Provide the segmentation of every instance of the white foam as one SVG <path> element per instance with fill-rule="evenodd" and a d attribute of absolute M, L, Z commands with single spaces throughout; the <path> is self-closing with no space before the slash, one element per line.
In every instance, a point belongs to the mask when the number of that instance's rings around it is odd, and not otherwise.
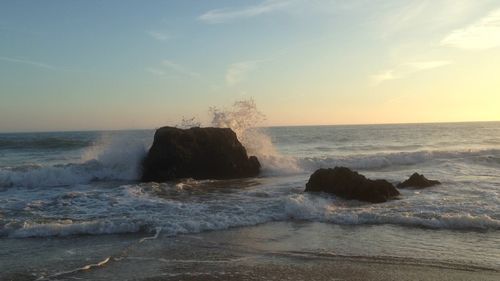
<path fill-rule="evenodd" d="M 216 108 L 211 108 L 212 118 L 211 125 L 217 127 L 224 127 L 231 128 L 236 134 L 241 143 L 244 145 L 249 155 L 253 155 L 257 157 L 262 165 L 263 173 L 268 175 L 289 174 L 297 173 L 302 171 L 295 158 L 282 155 L 278 152 L 269 136 L 265 133 L 263 129 L 257 127 L 265 120 L 265 116 L 258 110 L 254 101 L 250 99 L 235 102 L 232 109 L 220 110 Z"/>
<path fill-rule="evenodd" d="M 356 201 L 341 200 L 324 194 L 290 194 L 276 193 L 268 197 L 247 197 L 249 193 L 227 194 L 218 194 L 212 197 L 190 195 L 189 201 L 171 199 L 174 195 L 166 197 L 157 196 L 154 190 L 146 185 L 122 186 L 120 192 L 115 191 L 106 198 L 113 198 L 112 202 L 86 201 L 79 201 L 81 205 L 74 205 L 70 207 L 86 213 L 86 208 L 91 208 L 94 212 L 100 210 L 106 214 L 106 219 L 91 219 L 86 221 L 66 220 L 43 223 L 26 222 L 22 224 L 11 223 L 2 228 L 1 235 L 15 238 L 79 235 L 93 235 L 119 233 L 130 233 L 142 231 L 154 233 L 157 238 L 161 230 L 162 235 L 173 236 L 180 234 L 195 233 L 211 230 L 220 230 L 233 227 L 250 226 L 273 221 L 301 220 L 346 225 L 367 225 L 384 224 L 441 229 L 484 230 L 500 230 L 500 220 L 491 215 L 494 209 L 477 210 L 476 214 L 468 213 L 465 208 L 458 212 L 454 206 L 426 205 L 424 213 L 421 205 L 417 202 L 403 204 L 397 200 L 381 204 L 368 204 Z M 157 187 L 171 189 L 179 193 L 190 193 L 190 191 L 176 189 L 174 185 Z M 423 195 L 415 195 L 415 200 L 420 200 Z M 90 217 L 101 216 L 98 211 Z M 103 196 L 97 199 L 88 200 L 102 200 Z"/>
<path fill-rule="evenodd" d="M 322 168 L 340 166 L 346 166 L 355 169 L 369 169 L 384 168 L 393 166 L 410 165 L 422 163 L 434 160 L 445 160 L 463 158 L 471 158 L 472 161 L 476 161 L 473 158 L 492 155 L 500 155 L 500 150 L 494 149 L 485 149 L 483 150 L 450 150 L 446 151 L 442 150 L 424 150 L 412 152 L 379 153 L 375 154 L 362 154 L 347 156 L 313 157 L 307 157 L 299 160 L 300 165 L 306 170 L 313 170 L 318 168 Z"/>
<path fill-rule="evenodd" d="M 452 213 L 441 210 L 434 211 L 424 216 L 421 215 L 422 210 L 420 207 L 403 211 L 388 205 L 383 205 L 364 204 L 354 201 L 338 201 L 333 198 L 323 198 L 317 195 L 305 194 L 289 197 L 285 209 L 288 216 L 292 218 L 313 221 L 325 222 L 344 225 L 362 225 L 387 224 L 440 229 L 458 229 L 469 230 L 473 229 L 480 230 L 495 229 L 500 229 L 500 220 L 491 217 L 485 214 L 473 215 L 465 211 Z"/>
<path fill-rule="evenodd" d="M 100 267 L 106 264 L 110 261 L 111 257 L 110 257 L 105 258 L 105 259 L 94 264 L 88 264 L 78 268 L 72 270 L 59 272 L 49 276 L 43 276 L 37 279 L 36 280 L 36 281 L 41 280 L 50 280 L 52 279 L 61 277 L 61 276 L 70 274 L 75 273 L 81 271 L 85 271 L 89 270 L 93 268 Z"/>
<path fill-rule="evenodd" d="M 127 233 L 138 232 L 144 227 L 142 222 L 133 222 L 124 220 L 120 221 L 102 220 L 104 221 L 94 221 L 74 222 L 70 220 L 47 223 L 30 223 L 26 222 L 19 228 L 14 228 L 10 226 L 6 226 L 8 237 L 16 238 L 37 237 L 62 236 L 89 234 L 95 235 L 102 234 Z"/>
<path fill-rule="evenodd" d="M 87 183 L 96 180 L 134 180 L 139 177 L 140 163 L 146 152 L 146 147 L 144 143 L 137 139 L 107 138 L 97 144 L 89 148 L 83 153 L 81 162 L 63 165 L 44 166 L 38 165 L 28 167 L 24 169 L 0 169 L 0 187 L 8 187 L 12 186 L 21 187 L 54 186 L 69 185 Z"/>

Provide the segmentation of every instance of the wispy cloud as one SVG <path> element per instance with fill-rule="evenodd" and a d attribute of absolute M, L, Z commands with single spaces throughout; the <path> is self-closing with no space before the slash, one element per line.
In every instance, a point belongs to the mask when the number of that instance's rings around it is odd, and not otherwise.
<path fill-rule="evenodd" d="M 405 78 L 415 73 L 436 68 L 448 65 L 452 63 L 451 61 L 439 60 L 435 61 L 421 61 L 409 62 L 399 65 L 393 69 L 389 69 L 382 71 L 379 73 L 371 76 L 370 79 L 373 85 L 377 85 L 383 82 L 393 80 Z"/>
<path fill-rule="evenodd" d="M 250 18 L 270 13 L 277 11 L 282 10 L 291 4 L 294 0 L 266 0 L 256 5 L 239 8 L 227 8 L 211 10 L 199 16 L 199 20 L 209 24 L 223 23 L 239 19 Z"/>
<path fill-rule="evenodd" d="M 200 74 L 194 71 L 193 71 L 182 65 L 174 62 L 170 60 L 163 60 L 161 63 L 160 67 L 151 67 L 145 68 L 146 72 L 159 76 L 166 76 L 174 74 L 179 75 L 195 78 L 199 78 Z"/>
<path fill-rule="evenodd" d="M 160 41 L 166 41 L 170 39 L 171 38 L 170 35 L 164 32 L 156 31 L 147 31 L 145 32 L 153 38 Z"/>
<path fill-rule="evenodd" d="M 42 68 L 53 70 L 59 69 L 57 67 L 43 62 L 35 61 L 24 58 L 20 58 L 4 57 L 0 56 L 0 61 L 4 61 L 6 62 L 22 64 L 29 65 L 37 67 Z"/>
<path fill-rule="evenodd" d="M 379 34 L 385 37 L 410 35 L 414 37 L 418 34 L 439 34 L 444 30 L 449 30 L 449 28 L 468 20 L 480 12 L 488 9 L 490 5 L 490 0 L 479 1 L 475 0 L 412 0 L 410 1 L 376 1 L 366 2 L 365 6 L 372 9 L 374 15 L 370 17 L 369 23 L 376 28 Z"/>
<path fill-rule="evenodd" d="M 193 77 L 200 77 L 200 74 L 189 69 L 177 63 L 173 62 L 169 60 L 163 60 L 162 63 L 164 66 L 177 73 L 183 75 Z"/>
<path fill-rule="evenodd" d="M 454 30 L 441 41 L 441 45 L 446 46 L 450 46 L 463 49 L 476 50 L 483 50 L 498 47 L 500 46 L 500 9 L 497 9 L 484 17 L 477 22 L 471 25 L 461 29 Z"/>
<path fill-rule="evenodd" d="M 392 80 L 400 78 L 394 74 L 394 70 L 385 70 L 385 71 L 375 74 L 370 77 L 370 79 L 373 85 L 377 85 L 385 81 Z"/>
<path fill-rule="evenodd" d="M 145 69 L 146 71 L 147 72 L 148 72 L 154 75 L 161 76 L 165 76 L 167 74 L 164 70 L 157 68 L 149 67 Z"/>
<path fill-rule="evenodd" d="M 413 72 L 431 69 L 436 68 L 447 65 L 451 64 L 451 61 L 448 61 L 440 60 L 438 61 L 425 61 L 411 62 L 404 64 L 404 65 L 409 67 L 416 71 Z"/>
<path fill-rule="evenodd" d="M 254 61 L 245 61 L 234 63 L 230 65 L 229 66 L 226 72 L 225 78 L 227 86 L 232 86 L 237 84 L 245 80 L 250 72 L 256 70 L 260 61 L 256 60 L 252 60 Z"/>

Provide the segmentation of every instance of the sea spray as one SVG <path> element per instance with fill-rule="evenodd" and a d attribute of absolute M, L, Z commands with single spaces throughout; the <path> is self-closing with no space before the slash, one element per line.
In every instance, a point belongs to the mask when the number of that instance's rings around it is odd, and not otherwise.
<path fill-rule="evenodd" d="M 305 171 L 312 171 L 317 168 L 343 165 L 358 169 L 371 178 L 385 178 L 395 182 L 403 180 L 416 171 L 442 181 L 442 186 L 416 191 L 403 189 L 401 199 L 379 204 L 368 204 L 340 199 L 332 195 L 302 193 L 308 177 L 304 174 L 264 177 L 223 181 L 197 181 L 192 179 L 166 183 L 139 183 L 127 180 L 118 182 L 131 176 L 145 150 L 153 139 L 154 131 L 128 131 L 103 133 L 89 132 L 80 133 L 82 139 L 91 141 L 95 146 L 85 151 L 79 150 L 52 155 L 53 150 L 27 151 L 32 161 L 15 161 L 0 170 L 0 237 L 43 237 L 138 232 L 144 232 L 141 236 L 153 236 L 156 230 L 162 228 L 159 237 L 280 221 L 286 222 L 299 220 L 339 225 L 395 225 L 407 228 L 450 229 L 464 230 L 463 235 L 473 238 L 485 234 L 494 236 L 500 229 L 499 172 L 500 147 L 488 143 L 500 135 L 500 127 L 496 124 L 483 123 L 490 128 L 484 135 L 468 133 L 478 125 L 470 124 L 459 130 L 453 124 L 411 125 L 310 127 L 267 128 L 256 130 L 270 133 L 277 147 L 294 156 Z M 438 132 L 434 138 L 443 138 L 439 143 L 447 143 L 466 136 L 467 146 L 437 146 L 426 139 L 432 132 Z M 334 144 L 343 141 L 342 146 L 353 145 L 353 150 L 337 150 Z M 398 140 L 401 148 L 386 150 L 393 138 Z M 260 160 L 265 165 L 264 176 L 269 170 L 268 157 Z M 360 154 L 359 146 L 376 146 Z M 260 152 L 254 146 L 248 145 L 254 155 Z M 5 178 L 13 187 L 2 187 Z M 52 133 L 57 137 L 66 137 L 67 133 Z M 19 152 L 15 151 L 6 158 L 7 162 Z M 449 134 L 444 137 L 440 135 L 445 129 Z M 418 151 L 414 150 L 410 145 L 418 145 Z M 317 147 L 333 147 L 326 151 Z M 243 138 L 247 144 L 253 138 Z M 19 134 L 18 138 L 31 137 Z M 498 127 L 498 133 L 491 132 Z"/>
<path fill-rule="evenodd" d="M 265 174 L 285 174 L 296 173 L 302 171 L 293 157 L 284 156 L 279 153 L 272 142 L 271 138 L 265 133 L 264 129 L 260 127 L 266 119 L 265 115 L 258 110 L 254 99 L 235 101 L 231 109 L 220 109 L 216 107 L 211 107 L 209 111 L 211 116 L 211 125 L 215 127 L 226 127 L 230 128 L 237 134 L 238 138 L 246 148 L 249 154 L 257 156 L 261 163 Z"/>
<path fill-rule="evenodd" d="M 147 143 L 145 140 L 131 137 L 126 135 L 122 136 L 103 134 L 99 140 L 83 151 L 80 161 L 73 163 L 50 165 L 30 165 L 23 169 L 13 168 L 4 168 L 0 169 L 0 187 L 26 187 L 49 186 L 59 186 L 77 184 L 82 184 L 97 180 L 135 180 L 139 177 L 140 167 L 140 163 L 146 152 Z"/>
<path fill-rule="evenodd" d="M 118 179 L 131 180 L 137 179 L 140 175 L 140 165 L 142 160 L 146 154 L 146 149 L 149 145 L 146 140 L 126 137 L 121 137 L 104 134 L 99 142 L 85 151 L 82 158 L 83 162 L 97 161 L 106 167 L 111 169 L 115 172 Z"/>

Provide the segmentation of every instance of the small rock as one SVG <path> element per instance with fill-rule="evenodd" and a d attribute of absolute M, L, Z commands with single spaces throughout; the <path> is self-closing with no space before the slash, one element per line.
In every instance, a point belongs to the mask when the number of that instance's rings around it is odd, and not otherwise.
<path fill-rule="evenodd" d="M 410 176 L 410 178 L 403 182 L 398 184 L 397 187 L 400 188 L 414 187 L 415 188 L 424 188 L 432 186 L 441 184 L 439 181 L 435 180 L 430 180 L 426 178 L 422 175 L 417 173 L 414 173 L 414 174 Z"/>
<path fill-rule="evenodd" d="M 333 169 L 318 169 L 311 175 L 306 187 L 305 192 L 324 192 L 331 193 L 343 198 L 378 203 L 384 202 L 400 194 L 396 188 L 392 184 L 385 180 L 371 180 L 360 174 L 345 167 L 336 167 Z"/>

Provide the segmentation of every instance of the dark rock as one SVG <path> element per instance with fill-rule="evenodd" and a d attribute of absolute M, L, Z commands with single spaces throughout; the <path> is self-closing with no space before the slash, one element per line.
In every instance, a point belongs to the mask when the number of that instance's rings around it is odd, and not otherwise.
<path fill-rule="evenodd" d="M 414 173 L 414 174 L 410 176 L 410 178 L 403 182 L 398 184 L 397 187 L 400 188 L 414 187 L 415 188 L 424 188 L 432 186 L 441 184 L 439 181 L 435 180 L 430 180 L 426 178 L 422 175 L 417 173 Z"/>
<path fill-rule="evenodd" d="M 371 180 L 360 174 L 345 167 L 336 167 L 333 169 L 318 169 L 311 175 L 305 190 L 307 192 L 324 192 L 331 193 L 346 199 L 353 199 L 375 203 L 385 202 L 393 197 L 397 196 L 400 194 L 392 184 L 385 180 Z"/>
<path fill-rule="evenodd" d="M 162 127 L 156 131 L 153 144 L 143 162 L 142 181 L 154 181 L 161 182 L 181 178 L 208 179 L 226 179 L 250 177 L 257 176 L 260 169 L 260 163 L 255 156 L 248 157 L 246 150 L 238 140 L 236 135 L 230 128 L 200 128 L 182 129 L 171 127 Z"/>

